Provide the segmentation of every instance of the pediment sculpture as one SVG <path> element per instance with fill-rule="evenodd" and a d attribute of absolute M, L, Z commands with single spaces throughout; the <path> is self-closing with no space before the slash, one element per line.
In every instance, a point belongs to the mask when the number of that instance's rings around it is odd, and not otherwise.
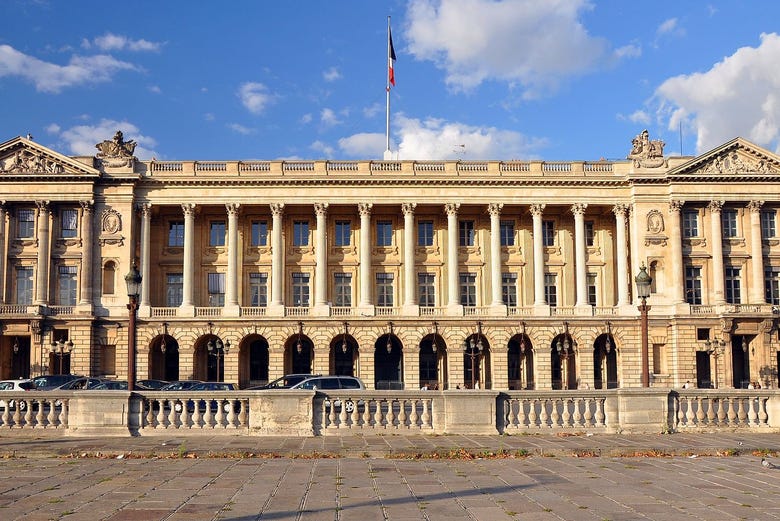
<path fill-rule="evenodd" d="M 663 155 L 663 149 L 666 143 L 661 140 L 649 140 L 649 131 L 645 129 L 632 140 L 632 149 L 627 158 L 633 160 L 634 167 L 655 168 L 667 165 Z"/>
<path fill-rule="evenodd" d="M 777 173 L 777 169 L 764 158 L 754 160 L 739 155 L 735 149 L 727 153 L 718 155 L 709 162 L 701 171 L 708 173 L 727 174 L 760 173 Z"/>
<path fill-rule="evenodd" d="M 32 173 L 45 174 L 52 173 L 56 174 L 65 172 L 63 166 L 58 162 L 48 157 L 40 151 L 28 149 L 17 149 L 13 154 L 0 161 L 0 172 L 17 174 L 24 173 Z"/>
<path fill-rule="evenodd" d="M 133 165 L 134 158 L 133 154 L 136 146 L 136 142 L 132 140 L 125 142 L 122 131 L 117 131 L 112 140 L 106 140 L 95 145 L 98 150 L 97 157 L 103 162 L 104 166 L 111 167 L 129 167 Z"/>

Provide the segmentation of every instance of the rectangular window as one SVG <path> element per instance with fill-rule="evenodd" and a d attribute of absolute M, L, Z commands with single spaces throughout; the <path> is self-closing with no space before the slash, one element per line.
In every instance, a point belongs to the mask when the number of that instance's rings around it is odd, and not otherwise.
<path fill-rule="evenodd" d="M 780 267 L 769 266 L 765 268 L 765 298 L 768 303 L 775 305 L 780 305 Z"/>
<path fill-rule="evenodd" d="M 551 220 L 544 220 L 542 223 L 542 228 L 543 246 L 554 246 L 555 242 L 555 222 Z"/>
<path fill-rule="evenodd" d="M 17 209 L 17 238 L 30 238 L 34 237 L 35 215 L 35 211 L 32 209 Z"/>
<path fill-rule="evenodd" d="M 348 273 L 334 273 L 334 304 L 338 307 L 352 307 L 352 302 L 351 298 L 352 294 L 352 275 Z"/>
<path fill-rule="evenodd" d="M 105 344 L 100 346 L 100 364 L 101 374 L 106 375 L 116 375 L 116 345 L 107 345 Z"/>
<path fill-rule="evenodd" d="M 184 243 L 184 221 L 169 221 L 168 244 L 169 247 L 183 247 Z"/>
<path fill-rule="evenodd" d="M 587 290 L 588 298 L 588 303 L 592 306 L 597 306 L 597 275 L 593 273 L 588 273 L 586 279 Z"/>
<path fill-rule="evenodd" d="M 666 374 L 666 365 L 664 349 L 664 344 L 653 344 L 653 374 Z"/>
<path fill-rule="evenodd" d="M 732 238 L 738 236 L 737 224 L 737 211 L 733 209 L 727 209 L 722 211 L 721 216 L 722 232 L 722 236 L 726 238 Z"/>
<path fill-rule="evenodd" d="M 343 247 L 350 246 L 351 242 L 351 222 L 349 221 L 340 220 L 335 222 L 335 238 L 334 242 L 335 246 L 339 247 Z"/>
<path fill-rule="evenodd" d="M 208 305 L 211 307 L 220 307 L 224 306 L 225 290 L 225 273 L 208 273 Z"/>
<path fill-rule="evenodd" d="M 392 221 L 376 221 L 376 245 L 380 247 L 392 246 Z"/>
<path fill-rule="evenodd" d="M 433 221 L 429 220 L 423 221 L 418 221 L 418 226 L 417 245 L 422 247 L 429 246 L 433 246 L 434 237 L 433 226 Z"/>
<path fill-rule="evenodd" d="M 511 307 L 517 306 L 517 273 L 502 273 L 502 300 L 505 305 Z"/>
<path fill-rule="evenodd" d="M 63 209 L 61 212 L 61 238 L 73 238 L 77 237 L 77 228 L 78 214 L 75 209 Z"/>
<path fill-rule="evenodd" d="M 59 266 L 58 273 L 58 299 L 59 305 L 68 306 L 76 305 L 77 293 L 77 270 L 76 266 Z"/>
<path fill-rule="evenodd" d="M 461 247 L 465 247 L 474 246 L 475 242 L 475 234 L 474 221 L 470 220 L 460 220 L 459 223 L 459 243 Z"/>
<path fill-rule="evenodd" d="M 687 266 L 685 268 L 685 278 L 686 300 L 687 303 L 693 305 L 702 305 L 701 276 L 701 267 Z"/>
<path fill-rule="evenodd" d="M 682 215 L 683 223 L 683 236 L 688 238 L 697 237 L 699 236 L 698 227 L 698 219 L 699 215 L 697 210 L 685 210 Z"/>
<path fill-rule="evenodd" d="M 250 306 L 255 307 L 267 307 L 268 277 L 267 273 L 250 273 Z"/>
<path fill-rule="evenodd" d="M 267 221 L 263 220 L 259 220 L 251 222 L 251 246 L 255 247 L 264 246 L 268 246 L 268 225 Z"/>
<path fill-rule="evenodd" d="M 725 267 L 725 289 L 726 295 L 725 295 L 727 303 L 734 304 L 741 304 L 741 270 L 737 267 Z"/>
<path fill-rule="evenodd" d="M 544 278 L 544 285 L 545 297 L 547 304 L 554 307 L 557 306 L 557 278 L 556 274 L 550 273 L 545 273 Z"/>
<path fill-rule="evenodd" d="M 177 307 L 181 305 L 183 301 L 183 274 L 179 273 L 168 273 L 166 279 L 166 307 Z"/>
<path fill-rule="evenodd" d="M 226 226 L 225 221 L 211 221 L 210 224 L 210 228 L 209 245 L 213 247 L 224 247 L 226 242 Z"/>
<path fill-rule="evenodd" d="M 309 221 L 299 221 L 293 221 L 293 246 L 300 247 L 304 247 L 309 245 Z"/>
<path fill-rule="evenodd" d="M 585 234 L 586 246 L 590 247 L 594 246 L 595 242 L 595 227 L 594 229 L 595 224 L 593 220 L 588 220 L 584 222 L 585 228 Z"/>
<path fill-rule="evenodd" d="M 515 238 L 514 221 L 508 220 L 510 221 L 500 221 L 500 241 L 501 245 L 506 247 L 515 245 Z"/>
<path fill-rule="evenodd" d="M 376 273 L 376 280 L 377 306 L 382 307 L 393 307 L 394 303 L 393 292 L 393 288 L 394 274 L 390 273 Z"/>
<path fill-rule="evenodd" d="M 766 210 L 761 210 L 761 226 L 762 238 L 766 239 L 776 237 L 776 211 L 772 209 Z"/>
<path fill-rule="evenodd" d="M 435 307 L 435 275 L 428 273 L 418 273 L 418 302 L 420 307 Z"/>
<path fill-rule="evenodd" d="M 309 297 L 310 293 L 309 288 L 310 275 L 307 273 L 292 273 L 292 295 L 293 301 L 292 303 L 294 307 L 309 307 Z"/>
<path fill-rule="evenodd" d="M 460 305 L 473 307 L 477 305 L 476 300 L 476 274 L 468 273 L 460 273 L 459 277 L 460 283 Z"/>
<path fill-rule="evenodd" d="M 18 267 L 16 271 L 16 303 L 20 305 L 31 305 L 33 301 L 33 267 Z"/>

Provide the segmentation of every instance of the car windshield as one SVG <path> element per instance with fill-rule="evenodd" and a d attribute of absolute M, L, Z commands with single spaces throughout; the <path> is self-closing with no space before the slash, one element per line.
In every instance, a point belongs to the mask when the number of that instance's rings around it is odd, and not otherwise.
<path fill-rule="evenodd" d="M 312 377 L 312 375 L 305 375 L 288 375 L 280 378 L 269 383 L 266 388 L 269 389 L 287 389 L 307 379 Z"/>

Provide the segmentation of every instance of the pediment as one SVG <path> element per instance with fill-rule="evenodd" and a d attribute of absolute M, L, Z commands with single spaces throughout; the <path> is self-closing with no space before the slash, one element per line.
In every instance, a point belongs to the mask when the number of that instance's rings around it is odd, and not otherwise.
<path fill-rule="evenodd" d="M 0 178 L 11 176 L 26 176 L 41 177 L 45 176 L 60 177 L 76 176 L 83 177 L 100 177 L 100 172 L 96 169 L 65 156 L 24 137 L 17 137 L 0 145 Z"/>
<path fill-rule="evenodd" d="M 780 157 L 769 151 L 742 138 L 736 138 L 679 166 L 669 172 L 668 177 L 723 178 L 729 178 L 747 176 L 775 176 L 780 175 Z"/>

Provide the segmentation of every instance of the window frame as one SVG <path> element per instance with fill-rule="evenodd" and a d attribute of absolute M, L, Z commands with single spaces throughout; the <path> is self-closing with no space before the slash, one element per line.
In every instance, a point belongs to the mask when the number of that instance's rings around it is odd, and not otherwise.
<path fill-rule="evenodd" d="M 268 272 L 253 272 L 249 274 L 249 303 L 251 307 L 267 307 L 268 299 Z"/>
<path fill-rule="evenodd" d="M 310 246 L 310 221 L 305 219 L 295 219 L 293 222 L 292 246 L 300 248 L 304 248 Z"/>
<path fill-rule="evenodd" d="M 477 307 L 477 274 L 470 272 L 461 272 L 459 275 L 459 292 L 460 304 L 465 307 Z"/>
<path fill-rule="evenodd" d="M 393 232 L 392 220 L 378 219 L 375 223 L 376 238 L 375 243 L 377 247 L 388 247 L 392 246 Z"/>
<path fill-rule="evenodd" d="M 168 223 L 168 230 L 167 247 L 184 247 L 185 224 L 183 220 L 170 220 Z"/>
<path fill-rule="evenodd" d="M 334 285 L 333 292 L 334 306 L 339 307 L 352 307 L 352 273 L 344 272 L 336 272 L 334 275 Z"/>
<path fill-rule="evenodd" d="M 476 232 L 475 221 L 472 219 L 461 219 L 458 221 L 458 225 L 459 247 L 471 247 L 475 246 L 476 240 Z"/>
<path fill-rule="evenodd" d="M 394 288 L 395 274 L 390 272 L 377 272 L 375 275 L 376 301 L 377 307 L 394 307 L 395 300 L 394 297 Z"/>
<path fill-rule="evenodd" d="M 436 307 L 436 273 L 418 272 L 417 277 L 418 306 L 422 307 Z"/>
<path fill-rule="evenodd" d="M 431 219 L 420 219 L 417 224 L 417 247 L 432 247 L 434 243 L 435 232 L 434 227 L 434 221 Z"/>
<path fill-rule="evenodd" d="M 291 275 L 291 285 L 292 307 L 302 307 L 306 308 L 310 307 L 310 294 L 311 296 L 310 285 L 311 277 L 309 273 L 305 272 L 293 272 Z"/>
<path fill-rule="evenodd" d="M 60 210 L 60 237 L 64 239 L 78 238 L 78 225 L 79 219 L 78 210 L 71 208 L 64 208 Z M 72 227 L 66 227 L 66 223 L 72 223 Z"/>
<path fill-rule="evenodd" d="M 225 220 L 218 220 L 209 221 L 209 246 L 219 248 L 226 246 L 227 228 L 227 224 Z M 219 232 L 221 227 L 221 233 Z"/>
<path fill-rule="evenodd" d="M 351 246 L 351 235 L 352 231 L 351 220 L 339 219 L 334 221 L 334 246 L 339 247 L 347 247 Z"/>
<path fill-rule="evenodd" d="M 501 220 L 499 224 L 500 245 L 503 247 L 511 247 L 515 246 L 515 220 Z"/>
<path fill-rule="evenodd" d="M 250 226 L 250 245 L 253 247 L 263 247 L 268 246 L 268 234 L 269 230 L 268 225 L 268 221 L 264 219 L 256 219 L 251 221 Z"/>
<path fill-rule="evenodd" d="M 555 228 L 555 220 L 542 220 L 542 238 L 543 246 L 547 247 L 551 247 L 555 246 L 556 231 Z"/>
<path fill-rule="evenodd" d="M 20 239 L 30 239 L 35 237 L 36 211 L 32 208 L 17 208 L 16 213 L 17 226 L 16 227 L 16 237 Z M 28 219 L 22 219 L 22 216 L 31 217 Z"/>

